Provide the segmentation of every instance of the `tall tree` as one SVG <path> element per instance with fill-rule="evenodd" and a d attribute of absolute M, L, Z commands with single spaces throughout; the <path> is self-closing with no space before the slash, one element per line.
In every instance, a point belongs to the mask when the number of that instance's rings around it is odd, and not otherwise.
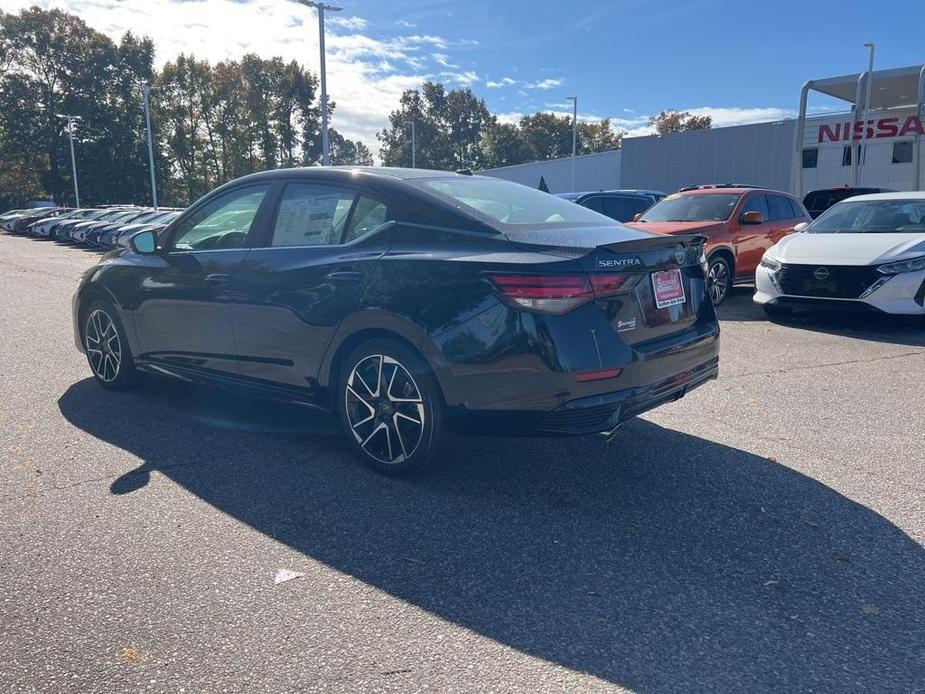
<path fill-rule="evenodd" d="M 598 123 L 588 122 L 578 122 L 578 149 L 581 154 L 595 153 L 618 149 L 622 146 L 622 141 L 626 131 L 614 129 L 610 119 L 604 119 Z"/>
<path fill-rule="evenodd" d="M 538 160 L 553 159 L 567 156 L 571 154 L 572 146 L 572 119 L 567 116 L 558 116 L 552 113 L 542 112 L 522 117 L 519 124 L 520 130 L 532 158 Z"/>
<path fill-rule="evenodd" d="M 468 89 L 446 91 L 442 84 L 427 81 L 420 90 L 407 90 L 402 95 L 398 109 L 389 115 L 390 126 L 376 135 L 381 143 L 380 154 L 383 164 L 391 166 L 411 166 L 411 123 L 414 122 L 416 163 L 418 167 L 448 170 L 480 168 L 484 162 L 481 144 L 483 132 L 497 121 L 489 112 L 483 100 L 478 98 Z"/>
<path fill-rule="evenodd" d="M 709 129 L 712 125 L 712 119 L 709 115 L 697 116 L 685 111 L 665 110 L 656 115 L 649 118 L 649 125 L 654 126 L 656 131 L 659 135 L 701 129 Z"/>
<path fill-rule="evenodd" d="M 481 145 L 486 168 L 493 168 L 523 163 L 531 159 L 532 153 L 519 128 L 513 124 L 504 123 L 491 125 L 484 131 Z"/>

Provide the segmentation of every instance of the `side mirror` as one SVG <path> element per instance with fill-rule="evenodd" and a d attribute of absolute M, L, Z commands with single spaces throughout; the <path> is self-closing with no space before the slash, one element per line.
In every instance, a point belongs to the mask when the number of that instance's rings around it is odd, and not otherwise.
<path fill-rule="evenodd" d="M 151 230 L 146 230 L 135 233 L 129 240 L 129 246 L 134 252 L 145 255 L 154 254 L 157 249 L 157 237 L 155 232 Z"/>
<path fill-rule="evenodd" d="M 801 222 L 794 226 L 793 231 L 796 233 L 801 233 L 807 230 L 810 224 L 806 222 Z"/>
<path fill-rule="evenodd" d="M 763 215 L 757 211 L 748 211 L 743 214 L 742 220 L 742 224 L 749 225 L 753 225 L 762 224 L 764 221 Z"/>
<path fill-rule="evenodd" d="M 632 221 L 636 222 L 640 220 L 643 214 L 642 212 L 639 212 L 633 215 Z"/>

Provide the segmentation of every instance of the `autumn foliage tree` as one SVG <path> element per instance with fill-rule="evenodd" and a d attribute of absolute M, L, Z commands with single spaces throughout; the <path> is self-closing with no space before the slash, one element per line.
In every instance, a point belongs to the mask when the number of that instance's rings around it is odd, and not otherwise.
<path fill-rule="evenodd" d="M 709 129 L 712 125 L 712 118 L 708 115 L 697 116 L 685 111 L 665 110 L 654 116 L 650 117 L 648 123 L 655 128 L 657 134 L 662 135 L 701 129 Z"/>

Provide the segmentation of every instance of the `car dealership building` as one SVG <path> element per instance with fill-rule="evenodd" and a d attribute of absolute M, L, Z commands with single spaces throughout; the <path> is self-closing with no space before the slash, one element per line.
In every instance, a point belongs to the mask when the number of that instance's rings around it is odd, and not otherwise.
<path fill-rule="evenodd" d="M 921 191 L 925 185 L 925 162 L 921 153 L 925 119 L 925 64 L 872 72 L 870 107 L 865 106 L 869 72 L 807 81 L 802 90 L 798 118 L 788 120 L 624 139 L 622 149 L 597 154 L 497 168 L 483 173 L 541 188 L 541 181 L 550 192 L 608 189 L 651 189 L 671 192 L 690 184 L 732 182 L 756 185 L 804 194 L 810 190 L 846 185 Z M 846 102 L 846 110 L 813 115 L 807 104 L 813 92 Z"/>

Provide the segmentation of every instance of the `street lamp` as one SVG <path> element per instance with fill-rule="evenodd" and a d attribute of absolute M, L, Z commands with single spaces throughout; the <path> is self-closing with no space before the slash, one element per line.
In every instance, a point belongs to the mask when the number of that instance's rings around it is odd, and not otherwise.
<path fill-rule="evenodd" d="M 149 165 L 153 206 L 156 211 L 158 208 L 154 162 L 149 101 L 151 86 L 147 81 L 141 81 L 137 85 L 142 92 L 144 100 L 144 108 L 146 123 Z"/>
<path fill-rule="evenodd" d="M 416 168 L 416 137 L 415 122 L 413 118 L 410 122 L 411 132 L 411 168 Z"/>
<path fill-rule="evenodd" d="M 565 98 L 573 103 L 573 123 L 572 152 L 571 156 L 575 157 L 577 153 L 577 96 L 570 96 Z"/>
<path fill-rule="evenodd" d="M 863 117 L 861 144 L 858 152 L 857 173 L 857 185 L 861 184 L 862 169 L 866 156 L 867 124 L 870 115 L 875 46 L 873 42 L 863 43 L 863 47 L 869 48 L 869 66 L 867 78 L 865 102 L 865 107 Z"/>
<path fill-rule="evenodd" d="M 70 151 L 72 167 L 72 174 L 74 186 L 75 201 L 75 205 L 78 209 L 80 205 L 78 186 L 78 179 L 77 175 L 73 136 L 74 125 L 77 120 L 81 120 L 80 116 L 64 114 L 56 114 L 57 118 L 65 119 L 67 123 L 67 131 L 69 139 Z"/>
<path fill-rule="evenodd" d="M 318 14 L 320 47 L 320 77 L 321 99 L 322 137 L 322 165 L 326 166 L 330 165 L 329 148 L 326 80 L 325 51 L 324 11 L 341 12 L 341 7 L 311 0 L 294 0 L 300 4 L 317 9 Z"/>
<path fill-rule="evenodd" d="M 572 158 L 571 185 L 572 191 L 577 190 L 577 163 L 576 159 L 577 149 L 577 96 L 570 96 L 565 99 L 572 101 L 573 105 L 572 149 L 571 158 Z"/>

